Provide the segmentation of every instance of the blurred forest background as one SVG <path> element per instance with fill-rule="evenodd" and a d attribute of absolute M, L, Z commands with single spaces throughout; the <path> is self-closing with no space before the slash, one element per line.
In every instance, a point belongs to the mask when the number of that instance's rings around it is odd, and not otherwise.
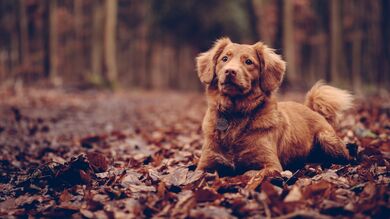
<path fill-rule="evenodd" d="M 206 50 L 211 46 L 213 41 L 222 36 L 229 36 L 234 41 L 244 43 L 253 43 L 260 40 L 277 50 L 289 64 L 284 87 L 297 88 L 307 88 L 320 79 L 325 79 L 333 84 L 359 92 L 377 92 L 383 90 L 388 90 L 390 79 L 390 1 L 386 0 L 195 0 L 46 0 L 0 0 L 0 85 L 9 84 L 34 84 L 46 82 L 50 84 L 85 88 L 92 87 L 120 87 L 134 89 L 161 89 L 200 90 L 203 86 L 199 83 L 195 70 L 194 59 L 198 53 Z"/>

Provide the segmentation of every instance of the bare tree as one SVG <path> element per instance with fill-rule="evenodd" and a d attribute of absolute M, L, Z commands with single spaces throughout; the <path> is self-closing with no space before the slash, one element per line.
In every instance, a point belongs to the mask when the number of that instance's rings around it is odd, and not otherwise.
<path fill-rule="evenodd" d="M 331 7 L 330 8 L 330 18 L 331 22 L 330 26 L 331 32 L 331 42 L 330 63 L 331 67 L 330 71 L 331 81 L 335 83 L 336 82 L 340 82 L 340 75 L 343 69 L 342 68 L 342 56 L 343 58 L 342 49 L 342 34 L 341 29 L 342 31 L 341 16 L 341 9 L 340 7 L 341 1 L 337 0 L 331 0 L 330 3 Z"/>
<path fill-rule="evenodd" d="M 50 14 L 49 19 L 50 25 L 49 23 L 50 37 L 50 41 L 49 39 L 50 47 L 50 63 L 51 61 L 50 68 L 50 80 L 53 82 L 57 83 L 58 76 L 58 72 L 57 47 L 58 38 L 57 29 L 57 17 L 56 12 L 57 4 L 57 0 L 49 0 L 49 12 Z"/>
<path fill-rule="evenodd" d="M 91 70 L 90 81 L 94 82 L 95 83 L 101 83 L 102 70 L 103 52 L 103 39 L 102 30 L 103 32 L 102 24 L 104 20 L 104 15 L 102 6 L 100 1 L 97 0 L 93 2 L 93 7 L 92 36 L 92 40 L 91 63 Z"/>
<path fill-rule="evenodd" d="M 362 59 L 362 46 L 363 34 L 361 22 L 361 15 L 364 14 L 364 7 L 362 7 L 361 2 L 346 2 L 346 7 L 352 14 L 354 18 L 354 22 L 353 29 L 351 34 L 352 54 L 351 72 L 352 80 L 352 85 L 353 89 L 357 94 L 361 94 L 362 88 L 362 65 L 361 67 Z"/>
<path fill-rule="evenodd" d="M 287 79 L 290 84 L 292 84 L 290 83 L 296 84 L 297 78 L 296 63 L 294 55 L 295 51 L 294 34 L 294 16 L 293 12 L 294 10 L 293 6 L 293 2 L 289 0 L 284 0 L 283 5 L 283 13 L 284 17 L 283 26 L 283 34 L 284 32 L 283 42 L 284 52 L 285 58 L 287 62 L 287 68 L 288 74 L 286 74 Z"/>
<path fill-rule="evenodd" d="M 106 75 L 109 82 L 111 86 L 117 84 L 117 67 L 116 60 L 117 62 L 116 55 L 116 35 L 117 13 L 117 0 L 106 0 L 106 5 L 105 9 L 106 9 L 105 32 L 104 42 L 105 58 L 104 58 L 106 70 Z"/>
<path fill-rule="evenodd" d="M 83 0 L 74 0 L 73 3 L 74 25 L 74 38 L 72 42 L 72 47 L 74 55 L 73 54 L 72 60 L 74 64 L 74 68 L 77 72 L 81 72 L 83 74 L 85 70 L 85 61 L 86 63 L 85 56 L 89 57 L 85 53 L 86 50 L 83 47 L 85 46 L 86 42 L 84 42 L 83 33 L 84 33 L 83 26 L 84 19 L 83 18 Z"/>
<path fill-rule="evenodd" d="M 57 47 L 57 32 L 56 25 L 57 21 L 56 10 L 57 0 L 45 0 L 45 6 L 46 11 L 44 17 L 44 21 L 46 21 L 46 26 L 47 30 L 44 33 L 44 49 L 45 53 L 44 62 L 44 70 L 45 76 L 49 78 L 52 82 L 56 83 L 58 82 L 57 67 L 58 66 L 57 61 L 56 53 Z"/>
<path fill-rule="evenodd" d="M 24 0 L 19 0 L 19 61 L 21 65 L 28 65 L 29 63 L 29 42 L 28 29 L 27 22 L 28 22 L 27 18 L 26 9 L 26 1 Z"/>
<path fill-rule="evenodd" d="M 82 34 L 81 34 L 83 30 L 82 31 L 83 17 L 83 1 L 81 0 L 74 0 L 73 11 L 74 9 L 75 21 L 75 34 L 77 38 L 78 40 Z"/>

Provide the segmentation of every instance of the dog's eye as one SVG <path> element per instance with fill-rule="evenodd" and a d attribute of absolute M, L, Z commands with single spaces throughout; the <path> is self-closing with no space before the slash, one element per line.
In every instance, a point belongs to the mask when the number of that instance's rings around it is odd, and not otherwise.
<path fill-rule="evenodd" d="M 247 59 L 245 62 L 245 64 L 250 65 L 254 64 L 253 63 L 250 59 Z"/>
<path fill-rule="evenodd" d="M 224 56 L 222 59 L 223 62 L 227 62 L 228 58 L 227 56 Z"/>

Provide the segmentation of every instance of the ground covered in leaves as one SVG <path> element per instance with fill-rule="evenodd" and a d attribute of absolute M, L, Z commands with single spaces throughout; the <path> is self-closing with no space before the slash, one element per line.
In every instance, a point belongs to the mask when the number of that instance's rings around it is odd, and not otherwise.
<path fill-rule="evenodd" d="M 388 98 L 369 98 L 358 101 L 356 110 L 345 116 L 339 133 L 349 147 L 356 150 L 357 162 L 348 165 L 310 164 L 296 171 L 284 171 L 281 177 L 268 178 L 254 192 L 243 189 L 249 180 L 246 176 L 221 177 L 214 173 L 195 172 L 202 142 L 200 126 L 206 105 L 202 94 L 182 94 L 166 92 L 151 93 L 133 92 L 69 91 L 28 89 L 22 91 L 4 90 L 0 91 L 0 217 L 28 217 L 119 218 L 272 218 L 331 218 L 335 217 L 360 218 L 388 218 L 390 214 L 389 189 L 390 176 L 389 171 L 390 103 Z"/>

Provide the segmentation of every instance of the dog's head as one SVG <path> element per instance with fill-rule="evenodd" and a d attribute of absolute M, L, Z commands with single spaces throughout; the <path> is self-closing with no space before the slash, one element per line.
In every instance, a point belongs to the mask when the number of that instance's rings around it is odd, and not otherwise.
<path fill-rule="evenodd" d="M 276 53 L 261 42 L 251 45 L 232 43 L 229 38 L 223 38 L 216 41 L 214 45 L 209 51 L 202 53 L 196 58 L 197 64 L 197 71 L 201 82 L 211 87 L 215 87 L 222 95 L 232 97 L 243 96 L 255 90 L 268 94 L 277 89 L 280 85 L 282 81 L 286 66 L 284 61 Z"/>

